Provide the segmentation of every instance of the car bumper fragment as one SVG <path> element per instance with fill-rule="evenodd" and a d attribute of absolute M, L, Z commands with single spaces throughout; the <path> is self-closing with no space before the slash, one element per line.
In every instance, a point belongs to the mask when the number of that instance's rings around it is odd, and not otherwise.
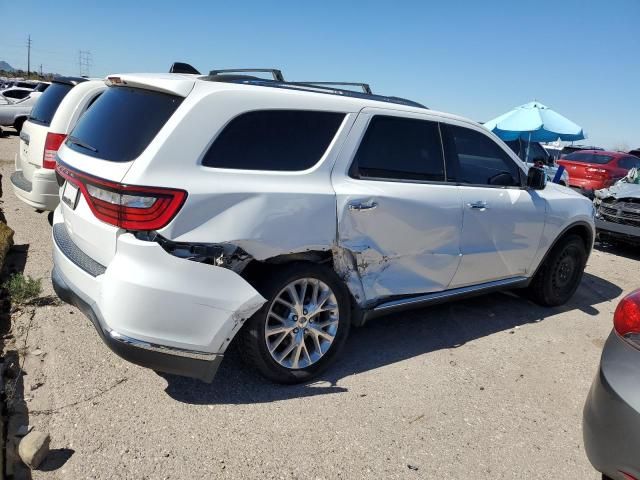
<path fill-rule="evenodd" d="M 15 195 L 22 201 L 35 209 L 53 211 L 59 203 L 59 188 L 55 176 L 35 174 L 31 182 L 26 178 L 21 170 L 17 170 L 11 176 L 11 182 Z"/>

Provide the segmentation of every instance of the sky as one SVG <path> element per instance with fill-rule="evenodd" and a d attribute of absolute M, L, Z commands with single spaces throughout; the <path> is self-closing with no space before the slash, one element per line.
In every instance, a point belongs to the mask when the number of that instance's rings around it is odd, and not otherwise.
<path fill-rule="evenodd" d="M 0 34 L 0 58 L 16 68 L 27 69 L 27 35 L 32 39 L 31 65 L 62 74 L 78 74 L 79 50 L 91 52 L 91 77 L 126 72 L 165 72 L 174 61 L 187 61 L 203 72 L 216 68 L 249 67 L 279 67 L 288 80 L 327 80 L 368 82 L 376 93 L 406 97 L 433 108 L 484 122 L 528 101 L 538 100 L 582 126 L 589 136 L 585 143 L 611 148 L 640 148 L 640 0 L 539 0 L 535 2 L 486 0 L 410 1 L 259 1 L 121 1 L 95 2 L 0 0 L 0 11 L 4 12 Z"/>

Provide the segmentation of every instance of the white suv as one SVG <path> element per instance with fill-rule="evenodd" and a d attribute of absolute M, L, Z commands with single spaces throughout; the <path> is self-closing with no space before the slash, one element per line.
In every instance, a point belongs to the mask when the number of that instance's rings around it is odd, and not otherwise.
<path fill-rule="evenodd" d="M 55 156 L 58 149 L 80 117 L 92 103 L 107 88 L 103 81 L 88 81 L 84 78 L 66 77 L 58 77 L 40 97 L 20 131 L 20 146 L 15 161 L 15 171 L 11 176 L 11 183 L 17 197 L 30 206 L 40 210 L 53 211 L 59 203 L 59 188 L 57 184 L 55 172 Z"/>
<path fill-rule="evenodd" d="M 498 289 L 527 288 L 533 299 L 546 306 L 566 303 L 579 284 L 595 234 L 592 202 L 570 190 L 547 182 L 543 171 L 533 167 L 530 172 L 508 147 L 479 124 L 405 100 L 321 86 L 285 82 L 278 70 L 272 80 L 215 72 L 205 78 L 175 74 L 130 74 L 108 77 L 109 88 L 79 122 L 57 154 L 62 201 L 54 216 L 54 286 L 59 296 L 88 314 L 107 345 L 125 359 L 157 370 L 211 380 L 228 346 L 237 335 L 243 356 L 271 380 L 286 383 L 305 381 L 320 373 L 336 357 L 351 328 L 373 317 Z"/>

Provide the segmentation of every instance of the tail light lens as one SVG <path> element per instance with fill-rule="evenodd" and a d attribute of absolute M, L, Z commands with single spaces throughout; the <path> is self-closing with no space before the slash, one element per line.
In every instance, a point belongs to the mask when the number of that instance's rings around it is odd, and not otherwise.
<path fill-rule="evenodd" d="M 50 169 L 56 169 L 56 156 L 57 152 L 64 141 L 67 135 L 63 134 L 53 133 L 49 132 L 46 137 L 44 150 L 43 157 L 43 168 Z"/>
<path fill-rule="evenodd" d="M 57 173 L 80 189 L 94 215 L 102 221 L 127 230 L 138 231 L 147 231 L 160 229 L 167 225 L 175 216 L 185 201 L 187 194 L 184 190 L 155 187 L 127 185 L 98 178 L 78 171 L 59 163 L 56 168 Z"/>
<path fill-rule="evenodd" d="M 614 314 L 614 329 L 620 336 L 636 347 L 640 349 L 640 288 L 623 298 L 618 305 Z"/>
<path fill-rule="evenodd" d="M 585 171 L 595 175 L 603 177 L 607 177 L 608 175 L 608 170 L 600 168 L 592 167 L 586 167 Z"/>

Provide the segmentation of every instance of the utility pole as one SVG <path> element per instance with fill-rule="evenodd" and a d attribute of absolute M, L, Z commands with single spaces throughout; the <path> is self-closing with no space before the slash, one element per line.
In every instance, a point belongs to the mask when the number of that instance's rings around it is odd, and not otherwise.
<path fill-rule="evenodd" d="M 41 63 L 40 66 L 40 77 L 43 77 L 43 67 Z"/>
<path fill-rule="evenodd" d="M 27 43 L 28 56 L 27 61 L 27 78 L 29 77 L 30 73 L 30 52 L 32 43 L 31 38 L 29 33 Z"/>

